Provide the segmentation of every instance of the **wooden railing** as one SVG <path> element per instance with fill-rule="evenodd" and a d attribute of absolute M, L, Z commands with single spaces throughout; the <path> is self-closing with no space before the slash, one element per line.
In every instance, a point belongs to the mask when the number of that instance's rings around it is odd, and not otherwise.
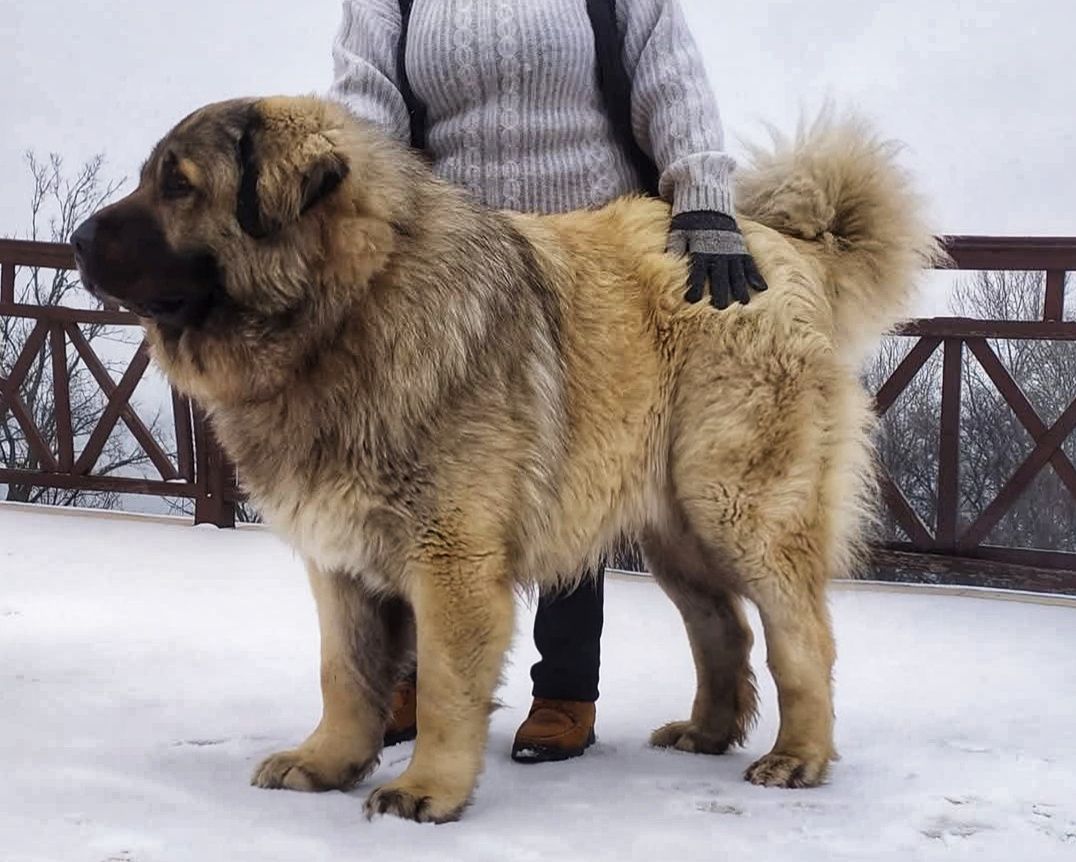
<path fill-rule="evenodd" d="M 882 476 L 883 493 L 891 515 L 909 539 L 876 550 L 879 563 L 904 569 L 935 572 L 955 581 L 991 571 L 1013 577 L 1018 585 L 1076 591 L 1076 554 L 1059 550 L 998 547 L 986 543 L 987 535 L 1040 473 L 1050 465 L 1076 500 L 1076 469 L 1061 446 L 1076 426 L 1076 401 L 1053 423 L 1044 422 L 995 353 L 987 339 L 1042 339 L 1076 341 L 1076 322 L 1063 320 L 1065 272 L 1076 270 L 1076 238 L 948 237 L 945 244 L 958 270 L 1044 271 L 1045 289 L 1041 321 L 935 318 L 911 321 L 898 334 L 917 341 L 876 394 L 877 411 L 884 415 L 936 351 L 942 350 L 940 447 L 935 524 L 927 525 L 888 474 Z M 0 416 L 12 412 L 38 462 L 33 471 L 0 465 L 0 483 L 191 498 L 195 504 L 195 521 L 230 526 L 235 519 L 235 473 L 216 444 L 204 418 L 177 392 L 171 395 L 175 450 L 171 455 L 131 407 L 130 399 L 149 362 L 143 342 L 117 384 L 77 327 L 82 322 L 137 327 L 135 316 L 115 308 L 83 309 L 20 304 L 15 301 L 16 268 L 71 269 L 74 261 L 67 245 L 0 240 L 0 315 L 34 320 L 33 328 L 7 377 L 0 377 Z M 963 363 L 977 361 L 1034 440 L 1034 447 L 994 499 L 971 523 L 960 523 L 960 407 Z M 107 397 L 107 407 L 79 452 L 75 450 L 63 362 L 68 343 L 73 346 Z M 51 349 L 56 409 L 55 446 L 49 445 L 19 396 L 20 383 L 47 341 Z M 120 420 L 145 452 L 158 476 L 149 479 L 94 474 L 103 444 Z"/>
<path fill-rule="evenodd" d="M 36 469 L 0 464 L 0 484 L 193 499 L 195 522 L 231 526 L 235 523 L 235 474 L 214 439 L 203 415 L 184 397 L 173 390 L 171 400 L 175 452 L 170 454 L 133 407 L 130 399 L 150 364 L 146 342 L 141 341 L 117 384 L 79 324 L 99 324 L 140 329 L 136 316 L 116 308 L 79 308 L 18 303 L 15 298 L 17 267 L 67 271 L 75 267 L 72 252 L 66 244 L 0 240 L 0 317 L 27 319 L 34 322 L 11 368 L 0 379 L 0 420 L 10 412 L 23 434 Z M 76 453 L 67 367 L 68 346 L 75 351 L 105 396 L 105 408 Z M 20 386 L 47 343 L 51 359 L 55 432 L 51 445 L 20 395 Z M 157 475 L 149 478 L 94 473 L 106 443 L 120 420 L 143 451 Z"/>
<path fill-rule="evenodd" d="M 1021 587 L 1076 592 L 1076 554 L 1053 549 L 1011 548 L 986 544 L 987 536 L 1046 467 L 1052 467 L 1070 494 L 1076 500 L 1076 469 L 1061 446 L 1076 427 L 1076 400 L 1051 425 L 1044 422 L 989 343 L 988 339 L 1076 341 L 1076 322 L 1064 320 L 1066 272 L 1076 270 L 1076 238 L 1021 238 L 949 237 L 945 243 L 957 270 L 1034 271 L 1046 273 L 1041 320 L 1030 321 L 935 318 L 910 321 L 898 333 L 918 340 L 875 395 L 876 412 L 883 416 L 938 349 L 942 351 L 941 401 L 935 525 L 926 525 L 883 467 L 882 489 L 890 514 L 909 539 L 878 550 L 877 561 L 895 566 L 935 573 L 951 581 L 982 582 L 984 574 L 994 574 Z M 988 505 L 969 523 L 962 523 L 960 501 L 960 413 L 964 364 L 975 360 L 1034 441 L 1034 447 Z"/>

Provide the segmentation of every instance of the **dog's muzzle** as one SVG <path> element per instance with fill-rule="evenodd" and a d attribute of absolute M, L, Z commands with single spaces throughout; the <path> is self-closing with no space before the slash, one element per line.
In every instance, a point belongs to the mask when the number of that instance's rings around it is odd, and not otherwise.
<path fill-rule="evenodd" d="M 99 300 L 116 302 L 143 318 L 149 318 L 168 328 L 176 330 L 197 326 L 204 322 L 222 288 L 219 270 L 213 256 L 207 253 L 177 253 L 169 247 L 160 228 L 151 216 L 132 207 L 122 208 L 115 204 L 85 220 L 72 234 L 71 243 L 83 286 Z"/>

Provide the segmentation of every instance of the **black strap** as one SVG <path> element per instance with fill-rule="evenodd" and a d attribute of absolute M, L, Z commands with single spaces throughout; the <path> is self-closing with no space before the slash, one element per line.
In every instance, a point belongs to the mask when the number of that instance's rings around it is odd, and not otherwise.
<path fill-rule="evenodd" d="M 631 116 L 631 80 L 623 61 L 623 37 L 616 23 L 616 0 L 587 0 L 587 10 L 595 40 L 597 77 L 606 111 L 614 131 L 637 174 L 640 189 L 653 196 L 658 196 L 659 171 L 653 159 L 641 148 L 633 132 Z M 408 77 L 405 60 L 408 29 L 413 0 L 399 0 L 401 19 L 401 30 L 396 53 L 396 70 L 399 89 L 409 113 L 411 146 L 419 150 L 425 150 L 427 142 L 427 107 L 414 93 Z"/>
<path fill-rule="evenodd" d="M 658 193 L 659 172 L 652 158 L 642 149 L 634 135 L 631 117 L 631 80 L 623 61 L 623 36 L 616 24 L 616 0 L 587 0 L 587 9 L 594 35 L 597 60 L 597 77 L 606 110 L 614 131 L 636 171 L 641 189 L 655 197 Z"/>
<path fill-rule="evenodd" d="M 399 89 L 409 113 L 411 146 L 420 151 L 425 151 L 427 140 L 427 107 L 414 93 L 409 80 L 406 67 L 406 45 L 413 0 L 398 0 L 401 18 L 401 28 L 396 51 L 396 70 Z"/>

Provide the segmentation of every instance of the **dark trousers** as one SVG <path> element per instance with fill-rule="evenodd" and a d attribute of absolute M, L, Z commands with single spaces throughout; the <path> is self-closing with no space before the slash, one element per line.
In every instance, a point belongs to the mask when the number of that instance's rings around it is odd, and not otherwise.
<path fill-rule="evenodd" d="M 549 699 L 593 702 L 597 700 L 600 657 L 600 640 L 603 624 L 604 564 L 590 577 L 586 577 L 574 591 L 540 597 L 534 627 L 534 642 L 542 658 L 531 668 L 534 696 Z"/>

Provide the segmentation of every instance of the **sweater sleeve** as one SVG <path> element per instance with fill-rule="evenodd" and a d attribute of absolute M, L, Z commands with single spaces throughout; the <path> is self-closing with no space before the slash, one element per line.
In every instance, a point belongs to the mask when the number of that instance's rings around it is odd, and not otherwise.
<path fill-rule="evenodd" d="M 632 80 L 632 127 L 641 147 L 653 157 L 660 172 L 659 193 L 672 204 L 674 214 L 697 210 L 710 210 L 732 215 L 734 211 L 731 176 L 735 162 L 724 152 L 724 136 L 719 111 L 700 53 L 677 0 L 632 0 L 618 5 L 626 13 L 621 24 L 625 32 L 624 61 Z"/>
<path fill-rule="evenodd" d="M 378 124 L 394 137 L 406 143 L 410 143 L 410 124 L 408 111 L 396 79 L 396 53 L 401 27 L 401 20 L 398 3 L 391 0 L 344 0 L 342 21 L 333 45 L 334 78 L 328 96 L 344 105 L 355 115 Z"/>

